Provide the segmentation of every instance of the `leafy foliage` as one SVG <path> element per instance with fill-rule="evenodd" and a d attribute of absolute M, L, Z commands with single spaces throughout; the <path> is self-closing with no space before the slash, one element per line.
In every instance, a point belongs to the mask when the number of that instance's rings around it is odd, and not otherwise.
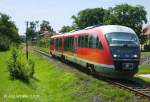
<path fill-rule="evenodd" d="M 20 79 L 20 80 L 28 82 L 30 77 L 31 78 L 32 78 L 34 73 L 34 65 L 33 61 L 29 60 L 26 59 L 24 54 L 22 52 L 15 48 L 12 48 L 12 55 L 8 63 L 8 69 L 10 76 L 11 79 Z"/>
<path fill-rule="evenodd" d="M 13 21 L 11 21 L 9 16 L 5 14 L 0 13 L 0 50 L 3 51 L 1 50 L 5 50 L 9 49 L 9 47 L 12 42 L 15 43 L 19 43 L 20 41 L 17 27 L 16 26 Z"/>
<path fill-rule="evenodd" d="M 4 35 L 8 37 L 11 41 L 16 42 L 19 40 L 19 36 L 17 27 L 16 26 L 13 21 L 11 21 L 9 16 L 5 14 L 0 13 L 0 35 Z"/>
<path fill-rule="evenodd" d="M 74 24 L 77 28 L 82 29 L 86 27 L 100 24 L 103 24 L 104 15 L 105 13 L 105 9 L 101 8 L 95 8 L 93 9 L 86 9 L 79 12 L 77 16 L 73 15 L 72 18 L 74 20 Z"/>
<path fill-rule="evenodd" d="M 48 48 L 48 47 L 50 43 L 50 41 L 51 40 L 42 38 L 38 40 L 37 45 L 39 47 Z"/>
<path fill-rule="evenodd" d="M 50 34 L 54 32 L 53 28 L 51 27 L 49 21 L 43 20 L 41 24 L 40 25 L 40 29 L 39 33 L 41 34 L 45 32 L 46 31 L 48 31 L 49 34 L 50 32 Z"/>
<path fill-rule="evenodd" d="M 69 26 L 63 26 L 60 31 L 60 33 L 64 33 L 72 31 L 74 28 L 75 27 Z"/>
<path fill-rule="evenodd" d="M 150 51 L 150 45 L 144 45 L 144 50 L 146 51 Z"/>
<path fill-rule="evenodd" d="M 32 21 L 33 22 L 29 22 L 29 27 L 28 27 L 26 32 L 28 39 L 28 40 L 32 40 L 37 37 L 37 33 L 36 29 L 38 22 L 37 20 L 36 22 Z"/>
<path fill-rule="evenodd" d="M 112 24 L 121 25 L 129 27 L 131 27 L 137 34 L 139 38 L 140 36 L 143 24 L 147 22 L 146 14 L 147 14 L 143 6 L 138 5 L 136 6 L 132 6 L 127 4 L 123 4 L 121 5 L 117 5 L 117 6 L 113 8 L 109 8 L 109 10 L 105 13 L 104 22 L 106 24 Z"/>
<path fill-rule="evenodd" d="M 0 51 L 5 51 L 9 49 L 10 47 L 10 39 L 9 41 L 8 37 L 4 36 L 0 36 Z"/>
<path fill-rule="evenodd" d="M 147 43 L 148 37 L 144 35 L 140 35 L 140 40 L 141 44 L 144 44 L 146 41 Z"/>
<path fill-rule="evenodd" d="M 41 29 L 37 30 L 37 26 L 39 25 L 39 21 L 35 21 L 34 23 L 34 21 L 28 22 L 29 24 L 27 31 L 26 29 L 27 38 L 30 42 L 31 41 L 32 44 L 35 45 L 45 47 L 47 47 L 48 43 L 49 45 L 48 41 L 50 36 L 54 33 L 55 33 L 55 32 L 51 26 L 50 25 L 49 21 L 43 20 L 41 24 L 40 22 L 40 28 Z"/>

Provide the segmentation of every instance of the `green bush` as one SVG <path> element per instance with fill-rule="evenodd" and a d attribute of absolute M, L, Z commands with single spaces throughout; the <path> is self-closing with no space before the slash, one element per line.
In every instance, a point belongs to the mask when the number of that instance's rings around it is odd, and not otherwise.
<path fill-rule="evenodd" d="M 23 81 L 29 81 L 30 78 L 33 78 L 34 72 L 34 62 L 30 60 L 27 60 L 23 52 L 19 51 L 19 49 L 13 48 L 12 49 L 12 54 L 10 59 L 8 63 L 8 69 L 10 76 L 11 79 L 19 79 Z"/>
<path fill-rule="evenodd" d="M 150 45 L 144 45 L 144 51 L 150 51 Z"/>
<path fill-rule="evenodd" d="M 49 44 L 50 44 L 50 40 L 44 39 L 39 39 L 37 43 L 37 46 L 40 47 L 48 48 Z"/>
<path fill-rule="evenodd" d="M 7 37 L 1 36 L 0 39 L 0 51 L 5 51 L 9 49 L 10 47 L 10 41 Z"/>

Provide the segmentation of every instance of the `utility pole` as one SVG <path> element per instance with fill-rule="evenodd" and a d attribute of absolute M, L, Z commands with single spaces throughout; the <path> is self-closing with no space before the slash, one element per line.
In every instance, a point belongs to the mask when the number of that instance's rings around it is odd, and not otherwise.
<path fill-rule="evenodd" d="M 29 22 L 28 21 L 24 22 L 26 23 L 26 57 L 28 61 L 28 26 Z"/>

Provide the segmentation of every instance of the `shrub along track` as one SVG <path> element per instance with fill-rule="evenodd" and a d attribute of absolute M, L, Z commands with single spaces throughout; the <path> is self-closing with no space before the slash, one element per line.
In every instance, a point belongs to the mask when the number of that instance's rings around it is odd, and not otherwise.
<path fill-rule="evenodd" d="M 86 69 L 81 66 L 71 62 L 65 61 L 65 63 L 59 63 L 58 66 L 60 67 L 64 66 L 66 69 L 66 67 L 68 68 L 69 66 L 69 70 L 73 70 L 76 69 L 90 75 L 93 75 L 93 77 L 94 77 L 100 80 L 106 81 L 114 85 L 127 90 L 133 92 L 137 98 L 144 98 L 150 100 L 150 83 L 144 81 L 140 79 L 133 78 L 129 79 L 122 79 L 124 80 L 118 79 L 113 79 L 102 77 L 99 76 L 94 74 L 95 75 L 91 74 L 90 71 L 91 70 L 84 70 Z M 37 49 L 34 49 L 34 51 L 41 55 L 46 57 L 50 59 L 53 63 L 56 63 L 56 59 L 51 57 L 52 56 L 48 53 Z M 62 59 L 57 58 L 60 60 Z"/>

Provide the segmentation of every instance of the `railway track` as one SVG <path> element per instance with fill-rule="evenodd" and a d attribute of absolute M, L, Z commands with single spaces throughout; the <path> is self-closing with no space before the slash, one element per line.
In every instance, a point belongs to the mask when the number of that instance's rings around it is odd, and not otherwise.
<path fill-rule="evenodd" d="M 125 89 L 134 93 L 136 97 L 137 96 L 139 98 L 144 98 L 149 100 L 150 102 L 150 86 L 148 85 L 143 85 L 139 83 L 133 82 L 135 81 L 131 82 L 133 80 L 124 80 L 124 82 L 121 81 L 123 80 L 118 80 L 120 81 L 116 80 L 110 79 L 112 80 L 108 79 L 105 79 L 106 81 L 115 85 L 121 88 Z"/>
<path fill-rule="evenodd" d="M 150 102 L 150 83 L 146 83 L 142 84 L 144 83 L 139 83 L 132 80 L 120 80 L 110 79 L 102 77 L 94 76 L 95 77 L 98 79 L 106 81 L 114 85 L 127 90 L 133 92 L 135 95 L 136 96 L 139 98 L 144 98 L 149 100 Z M 34 49 L 34 51 L 40 54 L 49 58 L 52 56 L 48 53 L 40 50 Z"/>

